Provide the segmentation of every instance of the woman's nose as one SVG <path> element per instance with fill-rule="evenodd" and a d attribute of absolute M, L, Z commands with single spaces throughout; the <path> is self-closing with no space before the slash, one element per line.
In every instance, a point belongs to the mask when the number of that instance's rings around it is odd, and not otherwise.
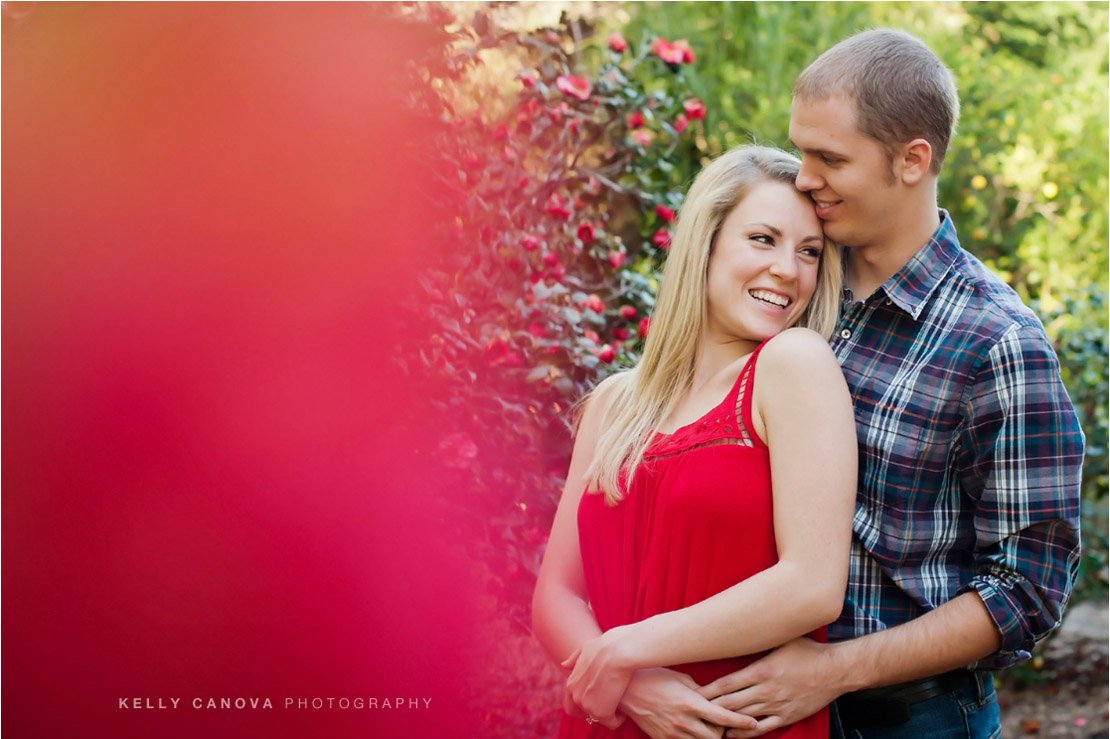
<path fill-rule="evenodd" d="M 770 265 L 770 272 L 780 279 L 789 280 L 796 278 L 797 274 L 797 266 L 795 256 L 793 250 L 782 249 Z"/>

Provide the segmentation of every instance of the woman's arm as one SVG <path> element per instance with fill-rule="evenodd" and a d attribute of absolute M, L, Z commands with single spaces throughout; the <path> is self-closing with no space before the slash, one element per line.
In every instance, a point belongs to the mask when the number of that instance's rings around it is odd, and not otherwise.
<path fill-rule="evenodd" d="M 567 684 L 575 703 L 600 719 L 611 714 L 633 671 L 643 668 L 703 661 L 754 653 L 776 646 L 834 620 L 841 611 L 846 583 L 857 465 L 856 433 L 850 398 L 840 369 L 826 342 L 813 332 L 793 328 L 766 344 L 756 369 L 754 399 L 757 431 L 763 426 L 769 451 L 773 484 L 774 523 L 779 563 L 700 603 L 611 630 L 586 645 L 563 665 L 575 667 Z"/>
<path fill-rule="evenodd" d="M 600 420 L 604 413 L 604 407 L 618 377 L 611 377 L 604 381 L 586 403 L 573 448 L 571 463 L 541 564 L 532 603 L 532 627 L 537 638 L 554 662 L 560 663 L 587 641 L 600 635 L 601 631 L 589 603 L 579 543 L 577 515 L 580 500 L 587 486 L 586 473 L 592 462 L 600 431 Z"/>
<path fill-rule="evenodd" d="M 577 513 L 580 499 L 586 488 L 585 472 L 590 465 L 600 430 L 600 422 L 617 378 L 610 378 L 601 384 L 586 406 L 575 442 L 570 468 L 551 531 L 534 592 L 532 619 L 534 633 L 548 654 L 559 664 L 586 643 L 602 634 L 588 600 L 578 538 Z M 627 690 L 625 710 L 648 735 L 654 737 L 692 736 L 720 737 L 720 730 L 712 731 L 705 722 L 727 727 L 752 728 L 756 723 L 745 716 L 733 713 L 711 703 L 696 692 L 697 687 L 687 675 L 667 670 L 645 670 L 635 676 Z M 613 714 L 605 725 L 615 728 L 622 720 Z"/>

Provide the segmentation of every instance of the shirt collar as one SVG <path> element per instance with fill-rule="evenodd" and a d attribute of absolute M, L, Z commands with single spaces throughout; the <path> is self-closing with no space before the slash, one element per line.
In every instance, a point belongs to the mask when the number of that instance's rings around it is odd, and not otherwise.
<path fill-rule="evenodd" d="M 945 277 L 961 250 L 955 228 L 947 211 L 939 208 L 940 224 L 929 240 L 909 261 L 906 265 L 881 286 L 888 299 L 916 319 L 920 316 L 926 302 Z"/>

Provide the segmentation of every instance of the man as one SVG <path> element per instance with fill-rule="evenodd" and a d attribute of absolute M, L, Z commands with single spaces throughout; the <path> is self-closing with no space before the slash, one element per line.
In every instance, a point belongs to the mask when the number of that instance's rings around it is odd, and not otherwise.
<path fill-rule="evenodd" d="M 1024 660 L 1035 643 L 1058 625 L 1075 578 L 1079 549 L 1079 480 L 1083 451 L 1083 434 L 1060 378 L 1057 359 L 1038 319 L 1004 283 L 961 247 L 949 215 L 936 207 L 936 182 L 959 111 L 952 75 L 927 46 L 906 33 L 878 29 L 853 36 L 822 55 L 796 80 L 789 137 L 804 159 L 797 186 L 811 195 L 828 237 L 847 248 L 845 302 L 832 344 L 853 394 L 860 448 L 859 480 L 848 591 L 840 620 L 830 626 L 828 646 L 800 638 L 700 691 L 721 706 L 761 719 L 756 730 L 730 729 L 726 736 L 753 737 L 812 714 L 834 699 L 833 737 L 997 737 L 1001 731 L 990 671 Z"/>

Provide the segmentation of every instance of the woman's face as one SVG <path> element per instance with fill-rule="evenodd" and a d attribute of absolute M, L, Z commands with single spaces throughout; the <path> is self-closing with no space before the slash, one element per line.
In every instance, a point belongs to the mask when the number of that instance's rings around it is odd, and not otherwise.
<path fill-rule="evenodd" d="M 714 242 L 709 260 L 707 285 L 709 337 L 721 341 L 742 340 L 760 342 L 795 324 L 803 314 L 816 288 L 820 258 L 824 245 L 822 230 L 811 200 L 790 185 L 768 182 L 756 186 L 725 218 Z"/>

